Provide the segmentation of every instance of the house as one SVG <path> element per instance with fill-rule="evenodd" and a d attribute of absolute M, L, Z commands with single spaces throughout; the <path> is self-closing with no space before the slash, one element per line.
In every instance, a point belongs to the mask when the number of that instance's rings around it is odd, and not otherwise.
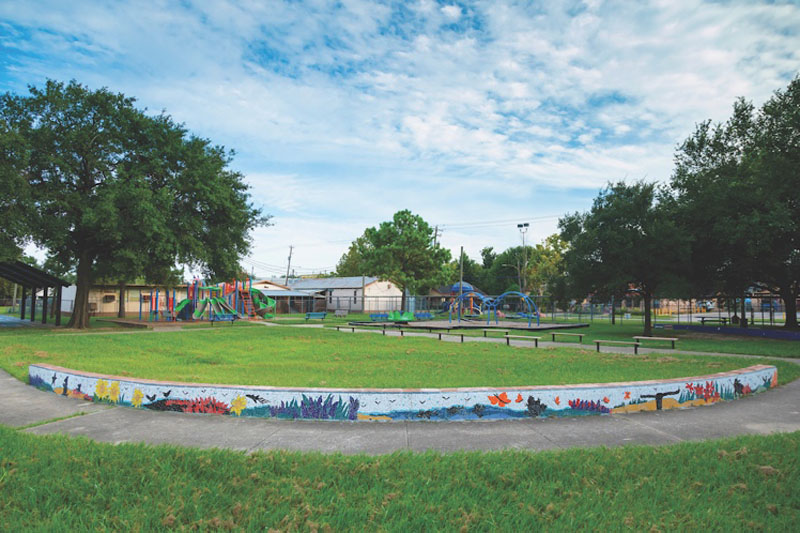
<path fill-rule="evenodd" d="M 355 276 L 353 277 L 298 278 L 289 278 L 289 287 L 294 290 L 317 294 L 325 299 L 325 309 L 330 310 L 343 309 L 353 312 L 371 312 L 400 310 L 402 303 L 402 292 L 393 282 L 369 276 Z"/>
<path fill-rule="evenodd" d="M 313 291 L 297 290 L 281 284 L 274 280 L 263 279 L 252 281 L 252 287 L 259 290 L 265 295 L 275 300 L 276 314 L 301 313 L 325 310 L 324 296 Z"/>
<path fill-rule="evenodd" d="M 159 308 L 163 309 L 166 301 L 165 287 L 156 285 L 135 283 L 126 285 L 123 297 L 126 316 L 131 317 L 138 316 L 141 301 L 143 313 L 147 314 L 150 308 L 150 301 L 158 296 Z M 120 305 L 120 289 L 118 285 L 95 284 L 90 288 L 88 300 L 89 313 L 94 316 L 117 316 Z M 76 291 L 76 285 L 63 288 L 61 307 L 62 312 L 72 313 Z M 185 284 L 169 290 L 169 298 L 179 302 L 187 297 L 187 289 Z"/>

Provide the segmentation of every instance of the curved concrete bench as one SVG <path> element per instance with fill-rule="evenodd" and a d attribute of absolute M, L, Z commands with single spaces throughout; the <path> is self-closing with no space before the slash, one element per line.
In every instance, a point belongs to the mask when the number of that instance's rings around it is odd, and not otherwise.
<path fill-rule="evenodd" d="M 347 420 L 441 420 L 496 419 L 623 413 L 707 405 L 764 391 L 777 385 L 777 369 L 773 366 L 757 365 L 733 371 L 695 377 L 635 382 L 499 388 L 383 389 L 302 388 L 222 385 L 161 381 L 106 375 L 73 370 L 45 364 L 34 364 L 29 366 L 29 383 L 40 389 L 87 400 L 161 411 L 172 411 L 275 418 Z"/>

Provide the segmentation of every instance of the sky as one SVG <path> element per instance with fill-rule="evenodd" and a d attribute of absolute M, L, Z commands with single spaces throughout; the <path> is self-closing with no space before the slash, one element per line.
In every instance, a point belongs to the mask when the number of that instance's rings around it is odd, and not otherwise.
<path fill-rule="evenodd" d="M 761 104 L 800 72 L 800 2 L 598 1 L 379 2 L 352 0 L 334 2 L 272 1 L 65 1 L 6 0 L 0 3 L 0 92 L 26 93 L 28 85 L 41 86 L 47 79 L 76 80 L 92 88 L 104 87 L 137 98 L 137 105 L 154 113 L 164 110 L 193 133 L 237 152 L 231 167 L 245 175 L 254 203 L 273 216 L 274 225 L 254 232 L 252 254 L 242 261 L 258 277 L 285 274 L 291 244 L 293 270 L 299 275 L 332 270 L 352 240 L 402 209 L 409 209 L 440 230 L 439 242 L 457 255 L 460 246 L 475 260 L 485 245 L 500 250 L 521 244 L 517 223 L 529 222 L 526 243 L 537 243 L 558 230 L 559 216 L 588 209 L 601 188 L 611 181 L 668 181 L 676 148 L 702 120 L 725 121 L 737 96 Z"/>

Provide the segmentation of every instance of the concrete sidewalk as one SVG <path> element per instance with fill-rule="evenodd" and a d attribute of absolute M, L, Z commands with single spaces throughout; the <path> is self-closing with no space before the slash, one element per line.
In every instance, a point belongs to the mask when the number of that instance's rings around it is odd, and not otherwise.
<path fill-rule="evenodd" d="M 501 421 L 352 423 L 348 422 L 290 421 L 150 411 L 92 403 L 43 392 L 26 385 L 0 370 L 0 424 L 18 427 L 40 424 L 23 430 L 35 434 L 63 433 L 70 435 L 83 435 L 98 441 L 114 443 L 126 442 L 165 443 L 188 446 L 225 448 L 248 451 L 276 449 L 330 452 L 380 454 L 401 450 L 435 451 L 518 449 L 540 450 L 561 448 L 639 444 L 665 444 L 747 434 L 765 434 L 800 430 L 800 380 L 768 392 L 738 400 L 700 408 L 631 414 L 568 418 Z M 73 417 L 47 423 L 51 419 L 68 416 Z"/>

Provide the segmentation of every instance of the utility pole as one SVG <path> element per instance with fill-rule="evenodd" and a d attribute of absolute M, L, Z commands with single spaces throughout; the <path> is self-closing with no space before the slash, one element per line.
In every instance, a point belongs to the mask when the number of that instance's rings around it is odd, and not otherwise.
<path fill-rule="evenodd" d="M 440 233 L 437 225 L 436 227 L 435 225 L 434 239 L 433 246 L 436 247 L 438 243 L 438 237 Z"/>
<path fill-rule="evenodd" d="M 285 285 L 288 286 L 289 272 L 290 272 L 292 253 L 293 247 L 294 246 L 290 245 L 290 250 L 288 260 L 286 275 L 285 280 Z"/>

